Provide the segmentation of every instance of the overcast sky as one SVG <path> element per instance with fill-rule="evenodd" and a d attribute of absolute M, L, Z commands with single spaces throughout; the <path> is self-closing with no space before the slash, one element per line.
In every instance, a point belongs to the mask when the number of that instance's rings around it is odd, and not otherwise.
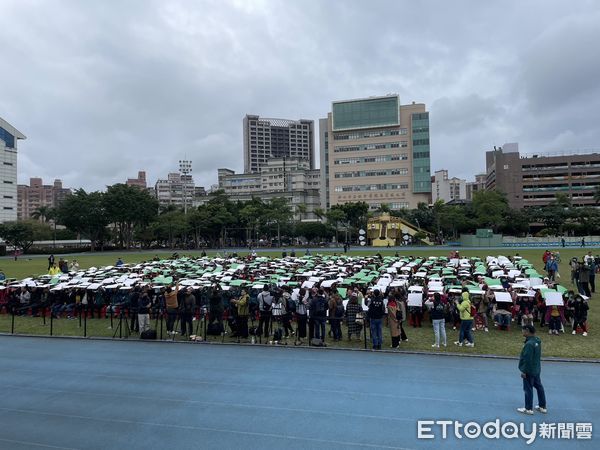
<path fill-rule="evenodd" d="M 136 175 L 138 170 L 146 170 L 150 183 L 176 169 L 180 158 L 192 159 L 196 183 L 208 187 L 215 182 L 218 166 L 242 171 L 242 119 L 247 112 L 268 117 L 317 120 L 327 115 L 332 101 L 398 92 L 402 103 L 424 102 L 430 112 L 432 171 L 447 167 L 451 175 L 469 179 L 485 169 L 485 151 L 506 142 L 519 142 L 521 153 L 600 148 L 600 1 L 367 1 L 303 0 L 120 1 L 0 0 L 2 67 L 0 71 L 0 115 L 28 137 L 19 143 L 19 183 L 25 183 L 33 176 L 43 177 L 46 183 L 61 177 L 67 187 L 95 190 Z"/>

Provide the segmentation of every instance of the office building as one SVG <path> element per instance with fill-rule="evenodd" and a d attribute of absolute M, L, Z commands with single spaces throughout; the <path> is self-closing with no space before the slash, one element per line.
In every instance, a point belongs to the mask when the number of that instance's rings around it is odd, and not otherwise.
<path fill-rule="evenodd" d="M 400 105 L 399 95 L 386 96 L 333 102 L 332 109 L 327 118 L 319 121 L 320 130 L 321 170 L 323 187 L 322 204 L 325 208 L 348 202 L 365 201 L 373 211 L 385 203 L 393 210 L 405 208 L 416 208 L 419 202 L 429 203 L 431 193 L 429 115 L 424 104 Z"/>
<path fill-rule="evenodd" d="M 258 173 L 261 167 L 266 164 L 269 159 L 274 158 L 286 157 L 294 159 L 304 159 L 308 161 L 310 168 L 314 168 L 314 122 L 310 120 L 295 120 L 262 118 L 257 115 L 246 115 L 243 120 L 244 158 L 244 173 Z"/>
<path fill-rule="evenodd" d="M 60 179 L 55 179 L 52 185 L 44 185 L 42 178 L 30 178 L 29 185 L 17 185 L 17 216 L 18 220 L 23 220 L 32 219 L 37 210 L 41 207 L 52 208 L 58 207 L 67 196 L 71 194 L 71 189 L 64 188 Z M 42 220 L 46 220 L 49 218 L 40 218 Z"/>
<path fill-rule="evenodd" d="M 22 133 L 0 117 L 0 180 L 0 223 L 8 222 L 17 220 L 17 146 L 18 140 L 27 139 Z"/>
<path fill-rule="evenodd" d="M 520 156 L 518 144 L 512 143 L 490 151 L 486 152 L 486 189 L 499 191 L 506 194 L 509 205 L 513 208 L 525 208 L 541 206 L 546 206 L 555 200 L 557 194 L 564 194 L 570 199 L 573 206 L 595 206 L 594 193 L 596 189 L 600 184 L 600 151 L 596 151 L 565 153 L 538 153 Z"/>
<path fill-rule="evenodd" d="M 308 160 L 304 159 L 273 158 L 268 161 L 261 168 L 259 173 L 236 174 L 232 169 L 218 169 L 219 188 L 225 191 L 232 201 L 248 201 L 255 197 L 259 198 L 266 202 L 278 197 L 286 198 L 292 208 L 295 220 L 316 220 L 314 212 L 320 205 L 321 176 L 319 169 L 310 169 L 310 164 Z"/>
<path fill-rule="evenodd" d="M 434 176 L 432 178 L 432 204 L 441 199 L 445 203 L 461 200 L 466 200 L 466 180 L 455 177 L 449 178 L 447 170 L 440 170 L 435 172 Z"/>

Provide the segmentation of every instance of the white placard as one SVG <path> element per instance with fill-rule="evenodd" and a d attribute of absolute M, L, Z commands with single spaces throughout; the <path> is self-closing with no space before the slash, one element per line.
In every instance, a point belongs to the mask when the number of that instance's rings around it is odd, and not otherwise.
<path fill-rule="evenodd" d="M 333 284 L 338 282 L 337 278 L 333 280 L 324 280 L 321 284 L 320 286 L 324 288 L 330 288 Z M 309 284 L 312 281 L 308 281 Z M 305 283 L 307 283 L 306 281 Z M 303 286 L 304 288 L 304 285 Z"/>
<path fill-rule="evenodd" d="M 545 302 L 547 306 L 564 306 L 564 303 L 563 298 L 561 293 L 557 292 L 546 292 L 545 295 Z"/>
<path fill-rule="evenodd" d="M 512 299 L 510 293 L 506 292 L 494 292 L 496 302 L 499 303 L 512 303 Z"/>
<path fill-rule="evenodd" d="M 415 306 L 419 307 L 422 306 L 422 294 L 418 293 L 410 293 L 412 294 L 408 294 L 408 303 L 407 301 L 408 306 Z"/>

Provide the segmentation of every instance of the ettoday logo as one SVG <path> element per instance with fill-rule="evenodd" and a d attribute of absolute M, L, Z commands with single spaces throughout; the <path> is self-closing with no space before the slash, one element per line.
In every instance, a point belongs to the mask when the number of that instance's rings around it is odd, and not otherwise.
<path fill-rule="evenodd" d="M 592 440 L 593 426 L 592 422 L 576 423 L 534 423 L 527 424 L 523 423 L 507 422 L 502 423 L 499 419 L 482 424 L 472 421 L 465 423 L 453 420 L 421 420 L 417 422 L 418 427 L 417 434 L 418 439 L 446 439 L 452 435 L 458 439 L 476 439 L 480 438 L 495 439 L 523 439 L 529 446 L 538 438 L 544 440 L 553 439 L 570 440 L 568 439 Z"/>
<path fill-rule="evenodd" d="M 465 423 L 453 420 L 421 420 L 417 422 L 418 427 L 417 434 L 418 439 L 437 439 L 435 438 L 447 439 L 449 434 L 453 434 L 457 439 L 476 439 L 482 437 L 489 439 L 523 439 L 528 444 L 532 444 L 535 440 L 538 434 L 537 424 L 533 423 L 529 424 L 510 422 L 501 423 L 500 419 L 496 419 L 495 421 L 487 422 L 482 425 L 476 422 L 472 421 Z"/>

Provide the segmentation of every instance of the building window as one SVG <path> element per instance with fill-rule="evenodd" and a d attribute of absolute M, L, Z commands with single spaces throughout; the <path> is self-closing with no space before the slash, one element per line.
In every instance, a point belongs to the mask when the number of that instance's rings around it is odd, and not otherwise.
<path fill-rule="evenodd" d="M 5 207 L 2 209 L 7 210 L 13 210 L 13 208 L 11 207 Z"/>
<path fill-rule="evenodd" d="M 4 129 L 5 128 L 0 127 L 0 140 L 4 141 L 7 148 L 14 148 L 15 144 L 15 140 L 14 136 Z"/>
<path fill-rule="evenodd" d="M 3 164 L 9 166 L 13 166 L 13 163 L 7 162 L 3 162 Z"/>
<path fill-rule="evenodd" d="M 3 180 L 4 184 L 13 184 L 13 182 L 12 181 L 4 180 L 4 182 Z"/>

